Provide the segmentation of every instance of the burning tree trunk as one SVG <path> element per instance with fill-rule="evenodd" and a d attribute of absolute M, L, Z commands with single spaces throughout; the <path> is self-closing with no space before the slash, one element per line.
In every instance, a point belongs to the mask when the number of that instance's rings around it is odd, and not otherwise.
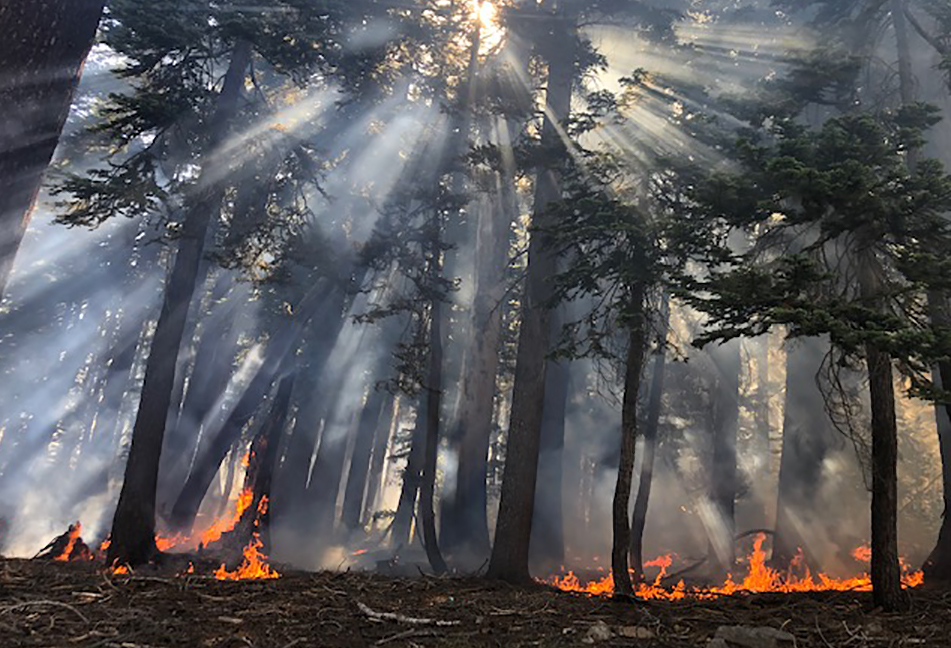
<path fill-rule="evenodd" d="M 817 338 L 806 338 L 790 342 L 786 358 L 786 390 L 775 532 L 771 561 L 773 567 L 781 571 L 787 569 L 801 547 L 807 558 L 811 556 L 809 544 L 800 529 L 814 514 L 815 501 L 822 484 L 822 465 L 831 443 L 831 426 L 816 379 L 828 350 L 828 344 Z"/>
<path fill-rule="evenodd" d="M 284 319 L 274 332 L 263 363 L 232 410 L 223 426 L 211 436 L 212 440 L 202 456 L 198 458 L 173 507 L 170 518 L 173 528 L 179 531 L 187 531 L 191 529 L 201 503 L 222 462 L 248 422 L 260 406 L 287 356 L 297 344 L 302 332 L 323 300 L 328 287 L 323 285 L 317 285 L 310 290 L 295 310 L 294 314 Z"/>
<path fill-rule="evenodd" d="M 217 172 L 206 165 L 198 181 L 198 192 L 186 218 L 172 272 L 167 283 L 164 302 L 147 362 L 144 382 L 123 484 L 112 528 L 108 560 L 136 565 L 148 562 L 155 554 L 155 505 L 159 464 L 165 431 L 165 424 L 175 380 L 175 367 L 203 255 L 206 235 L 212 218 L 219 211 L 224 192 L 223 181 L 212 179 Z M 234 47 L 231 61 L 211 124 L 211 139 L 205 160 L 215 160 L 237 109 L 251 55 L 251 45 L 240 40 Z"/>
<path fill-rule="evenodd" d="M 635 459 L 638 410 L 637 406 L 645 354 L 644 290 L 643 285 L 636 285 L 633 289 L 631 304 L 634 309 L 630 324 L 622 409 L 620 456 L 612 510 L 613 526 L 612 569 L 615 593 L 623 595 L 633 593 L 628 559 L 631 543 L 631 532 L 628 515 Z"/>
<path fill-rule="evenodd" d="M 717 384 L 713 406 L 713 453 L 710 477 L 710 495 L 711 512 L 707 521 L 710 543 L 708 552 L 714 577 L 718 579 L 725 576 L 733 569 L 735 558 L 734 538 L 735 534 L 735 503 L 737 487 L 737 470 L 736 441 L 739 405 L 740 343 L 735 340 L 711 350 L 710 355 L 718 371 Z"/>
<path fill-rule="evenodd" d="M 2 120 L 0 127 L 0 230 L 0 299 L 2 299 L 16 255 L 24 234 L 45 172 L 57 147 L 86 58 L 92 46 L 103 9 L 104 0 L 32 0 L 28 2 L 5 2 L 0 5 L 0 24 L 4 25 L 5 36 L 0 45 L 0 113 Z"/>
<path fill-rule="evenodd" d="M 529 581 L 528 559 L 538 465 L 547 361 L 551 330 L 550 301 L 553 293 L 550 280 L 557 270 L 555 251 L 544 231 L 552 222 L 550 207 L 562 195 L 562 178 L 557 162 L 538 170 L 533 220 L 534 231 L 529 245 L 526 283 L 517 353 L 514 387 L 501 496 L 495 536 L 487 576 L 510 581 Z M 553 42 L 559 44 L 549 52 L 549 61 L 546 117 L 542 134 L 542 148 L 551 153 L 553 161 L 564 160 L 564 146 L 559 134 L 570 114 L 575 65 L 575 42 L 578 30 L 575 20 L 562 11 L 552 16 Z"/>
<path fill-rule="evenodd" d="M 296 373 L 290 373 L 280 380 L 269 411 L 263 424 L 258 431 L 251 444 L 248 469 L 245 476 L 245 490 L 250 489 L 253 494 L 251 504 L 244 511 L 234 530 L 222 537 L 226 552 L 240 554 L 242 550 L 251 540 L 255 533 L 259 534 L 265 547 L 269 546 L 269 504 L 273 474 L 277 459 L 281 436 L 286 426 Z"/>
<path fill-rule="evenodd" d="M 893 377 L 891 356 L 868 342 L 865 347 L 871 405 L 872 448 L 871 461 L 872 494 L 871 511 L 871 546 L 872 552 L 870 572 L 875 604 L 887 611 L 900 610 L 908 604 L 902 589 L 897 537 L 897 474 L 898 446 Z M 880 308 L 882 293 L 879 271 L 872 250 L 858 251 L 858 279 L 861 298 L 876 308 Z"/>
<path fill-rule="evenodd" d="M 659 423 L 665 379 L 666 366 L 667 337 L 670 315 L 669 298 L 665 293 L 663 300 L 660 325 L 652 375 L 643 436 L 643 456 L 638 488 L 631 523 L 630 559 L 635 582 L 640 582 L 643 578 L 643 537 L 651 490 L 659 427 Z"/>

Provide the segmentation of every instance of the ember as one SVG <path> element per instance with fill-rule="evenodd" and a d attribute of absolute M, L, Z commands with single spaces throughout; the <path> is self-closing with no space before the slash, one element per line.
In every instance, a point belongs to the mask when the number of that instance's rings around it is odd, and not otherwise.
<path fill-rule="evenodd" d="M 266 563 L 267 556 L 260 551 L 263 544 L 256 532 L 250 543 L 243 551 L 244 559 L 235 571 L 231 572 L 227 571 L 226 567 L 223 563 L 214 574 L 217 580 L 245 580 L 274 579 L 279 578 L 280 574 Z"/>
<path fill-rule="evenodd" d="M 871 580 L 868 574 L 842 579 L 833 578 L 822 573 L 814 577 L 806 566 L 802 577 L 791 572 L 782 574 L 766 565 L 766 552 L 762 549 L 766 536 L 761 534 L 755 540 L 753 550 L 748 559 L 749 567 L 746 576 L 738 583 L 730 575 L 721 586 L 705 588 L 688 589 L 682 580 L 670 589 L 661 584 L 672 561 L 670 556 L 663 556 L 644 565 L 660 567 L 661 571 L 652 583 L 642 583 L 637 587 L 636 596 L 647 599 L 678 600 L 690 597 L 702 599 L 730 595 L 743 592 L 779 592 L 784 593 L 826 591 L 872 591 Z M 614 590 L 612 575 L 583 584 L 573 572 L 569 571 L 567 575 L 550 579 L 549 583 L 565 591 L 581 592 L 591 595 L 611 594 Z M 921 571 L 910 572 L 903 561 L 904 575 L 902 581 L 904 587 L 916 587 L 923 582 L 923 575 Z M 866 555 L 867 548 L 860 547 L 852 554 L 857 558 Z"/>

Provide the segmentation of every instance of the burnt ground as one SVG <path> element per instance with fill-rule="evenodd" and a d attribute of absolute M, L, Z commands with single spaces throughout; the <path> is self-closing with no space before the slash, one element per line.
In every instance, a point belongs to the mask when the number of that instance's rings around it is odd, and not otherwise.
<path fill-rule="evenodd" d="M 178 575 L 172 566 L 125 576 L 107 575 L 97 563 L 64 563 L 0 559 L 0 647 L 145 648 L 149 647 L 268 648 L 415 646 L 422 648 L 483 646 L 705 646 L 717 628 L 724 625 L 769 626 L 793 633 L 798 647 L 951 646 L 951 591 L 913 591 L 911 612 L 887 615 L 871 608 L 871 595 L 856 593 L 738 595 L 712 601 L 630 602 L 565 593 L 543 586 L 516 588 L 477 579 L 396 578 L 367 573 L 288 573 L 274 581 L 220 582 L 202 574 Z M 398 618 L 371 618 L 379 613 L 393 613 L 434 622 L 422 625 Z M 609 627 L 613 638 L 593 639 L 592 627 Z M 211 565 L 203 564 L 196 571 L 209 573 Z"/>

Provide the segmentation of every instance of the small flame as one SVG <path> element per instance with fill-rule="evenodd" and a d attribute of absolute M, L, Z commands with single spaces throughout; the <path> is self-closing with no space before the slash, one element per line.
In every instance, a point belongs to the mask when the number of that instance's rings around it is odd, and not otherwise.
<path fill-rule="evenodd" d="M 112 538 L 108 537 L 104 540 L 103 540 L 99 547 L 99 552 L 106 553 L 111 544 L 111 539 Z"/>
<path fill-rule="evenodd" d="M 127 575 L 131 573 L 130 569 L 127 565 L 121 564 L 112 567 L 111 572 L 112 575 Z"/>
<path fill-rule="evenodd" d="M 766 565 L 766 552 L 762 549 L 766 536 L 760 533 L 755 540 L 753 550 L 749 557 L 749 566 L 746 576 L 738 583 L 730 575 L 721 586 L 687 590 L 683 581 L 668 590 L 660 584 L 672 562 L 669 555 L 647 562 L 645 566 L 661 567 L 660 573 L 652 583 L 639 583 L 636 593 L 638 597 L 646 599 L 679 600 L 688 597 L 706 599 L 743 592 L 780 592 L 785 593 L 823 591 L 872 591 L 871 579 L 867 573 L 853 578 L 835 579 L 820 572 L 815 578 L 806 566 L 800 550 L 792 562 L 790 570 L 784 575 Z M 611 574 L 583 585 L 573 571 L 564 576 L 556 577 L 548 582 L 562 590 L 597 595 L 614 593 L 613 578 Z M 919 571 L 910 572 L 908 565 L 902 560 L 903 577 L 902 582 L 904 587 L 913 588 L 923 584 L 923 573 Z M 852 554 L 857 560 L 866 561 L 866 555 L 870 560 L 870 549 L 860 546 Z M 793 570 L 802 570 L 802 576 L 795 574 Z"/>
<path fill-rule="evenodd" d="M 235 571 L 229 572 L 223 563 L 215 573 L 215 578 L 219 580 L 245 580 L 274 579 L 279 578 L 280 574 L 266 563 L 267 556 L 260 551 L 263 544 L 256 532 L 243 552 L 245 558 Z"/>
<path fill-rule="evenodd" d="M 871 548 L 868 546 L 860 546 L 853 550 L 852 555 L 855 560 L 865 563 L 870 563 L 872 555 Z"/>
<path fill-rule="evenodd" d="M 74 525 L 71 525 L 67 543 L 63 551 L 58 555 L 54 557 L 55 561 L 65 562 L 69 561 L 75 546 L 80 537 L 81 531 L 81 524 L 78 520 Z"/>

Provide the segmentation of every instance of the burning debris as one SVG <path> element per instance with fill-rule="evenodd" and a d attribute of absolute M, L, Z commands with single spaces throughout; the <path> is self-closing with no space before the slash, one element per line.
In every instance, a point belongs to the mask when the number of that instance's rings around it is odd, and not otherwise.
<path fill-rule="evenodd" d="M 251 542 L 243 551 L 244 558 L 235 571 L 228 571 L 225 564 L 221 565 L 214 575 L 217 580 L 250 580 L 275 579 L 280 577 L 280 573 L 270 567 L 266 562 L 267 556 L 260 551 L 263 545 L 258 533 L 254 533 Z"/>
<path fill-rule="evenodd" d="M 635 592 L 638 598 L 664 600 L 679 600 L 687 598 L 706 599 L 746 592 L 764 593 L 768 592 L 791 593 L 830 591 L 846 591 L 867 592 L 872 591 L 871 577 L 866 573 L 850 578 L 834 578 L 820 572 L 815 577 L 800 557 L 785 575 L 766 564 L 766 553 L 762 548 L 767 536 L 760 534 L 756 539 L 751 554 L 747 557 L 748 569 L 744 578 L 737 583 L 731 575 L 719 586 L 689 588 L 682 579 L 671 588 L 664 585 L 667 575 L 667 569 L 672 563 L 672 557 L 668 555 L 646 563 L 645 566 L 660 567 L 660 571 L 652 583 L 640 583 Z M 612 594 L 614 590 L 613 576 L 609 573 L 602 578 L 584 583 L 570 570 L 566 575 L 552 578 L 548 582 L 561 590 L 596 595 Z M 902 561 L 903 578 L 902 583 L 905 588 L 912 588 L 922 584 L 924 575 L 919 571 L 911 571 L 906 562 Z M 868 562 L 871 556 L 868 547 L 860 547 L 853 552 L 853 556 L 861 562 Z M 797 567 L 802 573 L 796 574 Z"/>
<path fill-rule="evenodd" d="M 36 554 L 33 558 L 51 560 L 59 562 L 88 561 L 94 558 L 93 553 L 81 538 L 82 524 L 78 521 L 68 527 L 67 531 L 53 540 Z"/>

